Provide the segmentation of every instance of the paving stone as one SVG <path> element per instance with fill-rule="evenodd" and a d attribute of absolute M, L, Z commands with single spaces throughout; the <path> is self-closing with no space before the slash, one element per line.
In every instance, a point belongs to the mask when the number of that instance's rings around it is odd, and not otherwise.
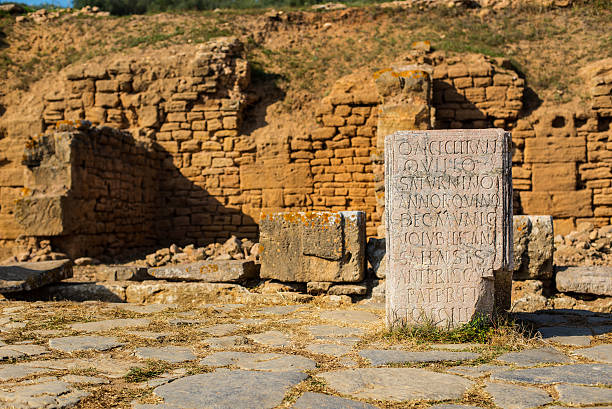
<path fill-rule="evenodd" d="M 612 316 L 597 316 L 593 317 L 587 317 L 586 320 L 587 324 L 596 326 L 604 324 L 612 324 Z"/>
<path fill-rule="evenodd" d="M 246 337 L 256 343 L 263 345 L 274 347 L 285 347 L 291 345 L 291 339 L 285 334 L 279 331 L 268 331 L 263 333 L 248 335 Z"/>
<path fill-rule="evenodd" d="M 494 365 L 484 364 L 483 365 L 473 366 L 457 366 L 447 369 L 447 372 L 460 375 L 476 378 L 498 372 L 507 370 L 509 368 L 505 366 Z"/>
<path fill-rule="evenodd" d="M 5 402 L 9 407 L 24 408 L 68 408 L 76 406 L 80 401 L 89 395 L 89 393 L 72 388 L 70 384 L 55 379 L 44 382 L 32 384 L 15 386 L 7 390 L 0 390 L 0 402 Z"/>
<path fill-rule="evenodd" d="M 152 304 L 144 305 L 124 303 L 117 303 L 113 305 L 117 308 L 141 314 L 150 314 L 159 313 L 171 309 L 177 308 L 177 304 Z"/>
<path fill-rule="evenodd" d="M 219 324 L 203 328 L 202 332 L 215 336 L 225 336 L 235 332 L 240 329 L 240 326 L 236 324 L 231 324 Z"/>
<path fill-rule="evenodd" d="M 278 322 L 289 325 L 297 325 L 302 324 L 303 321 L 301 319 L 297 318 L 290 318 L 288 319 L 282 319 Z"/>
<path fill-rule="evenodd" d="M 21 364 L 14 364 L 12 365 L 4 365 L 0 366 L 0 381 L 6 382 L 10 380 L 17 379 L 25 377 L 32 375 L 38 375 L 43 374 L 50 371 L 43 368 L 36 368 L 25 366 Z"/>
<path fill-rule="evenodd" d="M 173 334 L 169 332 L 161 332 L 141 331 L 130 331 L 125 333 L 136 337 L 154 340 L 162 340 L 171 336 Z"/>
<path fill-rule="evenodd" d="M 300 396 L 293 406 L 294 409 L 315 409 L 313 408 L 322 409 L 377 409 L 377 407 L 366 403 L 324 394 L 311 392 L 306 392 Z"/>
<path fill-rule="evenodd" d="M 162 347 L 141 347 L 135 349 L 135 354 L 138 358 L 158 360 L 173 363 L 178 363 L 193 360 L 197 358 L 191 349 L 187 347 L 169 346 L 164 346 Z"/>
<path fill-rule="evenodd" d="M 481 407 L 468 405 L 452 404 L 437 404 L 439 405 L 434 405 L 429 407 L 428 409 L 484 409 Z"/>
<path fill-rule="evenodd" d="M 366 311 L 354 310 L 335 310 L 333 311 L 322 311 L 320 314 L 320 318 L 324 320 L 339 321 L 356 324 L 370 323 L 383 320 L 379 316 L 371 312 Z"/>
<path fill-rule="evenodd" d="M 554 387 L 559 396 L 558 401 L 568 404 L 575 405 L 580 405 L 601 404 L 612 403 L 612 389 L 565 384 L 559 384 Z"/>
<path fill-rule="evenodd" d="M 210 347 L 216 349 L 221 349 L 247 345 L 249 343 L 249 339 L 243 336 L 226 336 L 224 337 L 210 338 L 203 341 Z"/>
<path fill-rule="evenodd" d="M 386 350 L 371 349 L 359 351 L 359 355 L 364 358 L 369 360 L 373 366 L 379 366 L 387 364 L 402 363 L 454 361 L 469 360 L 476 359 L 481 355 L 476 353 L 468 352 L 438 351 L 432 351 L 416 352 L 396 350 Z"/>
<path fill-rule="evenodd" d="M 364 330 L 359 328 L 343 327 L 332 325 L 315 325 L 307 327 L 307 329 L 311 334 L 314 337 L 318 339 L 322 339 L 340 337 L 357 336 L 362 335 L 366 332 Z"/>
<path fill-rule="evenodd" d="M 245 326 L 256 325 L 260 325 L 264 324 L 268 322 L 269 321 L 265 319 L 249 318 L 241 318 L 237 320 L 241 325 Z"/>
<path fill-rule="evenodd" d="M 108 384 L 109 380 L 104 378 L 98 377 L 75 375 L 69 374 L 71 375 L 66 375 L 61 378 L 62 381 L 72 383 L 94 385 Z"/>
<path fill-rule="evenodd" d="M 440 350 L 463 351 L 481 348 L 485 345 L 476 343 L 465 343 L 463 344 L 430 344 L 429 346 L 431 349 Z"/>
<path fill-rule="evenodd" d="M 595 385 L 599 384 L 606 385 L 612 385 L 612 365 L 608 364 L 575 364 L 571 365 L 537 368 L 510 370 L 491 374 L 491 379 L 502 380 L 516 382 L 539 384 L 570 383 L 588 385 Z"/>
<path fill-rule="evenodd" d="M 346 354 L 350 352 L 352 348 L 348 346 L 333 344 L 326 343 L 322 344 L 312 344 L 308 345 L 305 349 L 311 353 L 329 355 L 339 357 Z"/>
<path fill-rule="evenodd" d="M 603 335 L 607 334 L 612 333 L 612 325 L 607 325 L 605 326 L 598 326 L 592 327 L 592 328 L 594 335 L 598 336 L 599 335 Z"/>
<path fill-rule="evenodd" d="M 72 263 L 68 260 L 57 260 L 53 261 L 33 262 L 17 263 L 0 266 L 0 293 L 8 293 L 15 292 L 30 291 L 46 285 L 72 277 Z"/>
<path fill-rule="evenodd" d="M 612 344 L 603 344 L 594 347 L 576 350 L 573 353 L 587 358 L 593 361 L 612 363 Z"/>
<path fill-rule="evenodd" d="M 592 333 L 590 329 L 582 327 L 565 327 L 560 326 L 556 327 L 550 327 L 540 328 L 539 332 L 544 340 L 550 341 L 565 345 L 578 346 L 585 346 L 590 344 Z"/>
<path fill-rule="evenodd" d="M 552 363 L 569 363 L 573 361 L 570 358 L 553 348 L 545 347 L 546 348 L 530 349 L 517 352 L 511 352 L 503 354 L 496 359 L 499 361 L 520 366 L 534 366 L 539 364 Z"/>
<path fill-rule="evenodd" d="M 141 327 L 150 325 L 150 319 L 141 318 L 135 319 L 130 318 L 126 319 L 113 319 L 100 321 L 81 323 L 76 323 L 69 326 L 72 329 L 77 331 L 92 332 L 106 331 L 113 329 L 122 328 Z"/>
<path fill-rule="evenodd" d="M 213 408 L 252 409 L 255 401 L 257 408 L 263 409 L 276 407 L 281 403 L 287 390 L 307 378 L 306 374 L 299 372 L 272 372 L 233 370 L 218 370 L 214 372 L 185 377 L 154 389 L 155 394 L 163 399 L 166 405 L 183 408 Z"/>
<path fill-rule="evenodd" d="M 351 357 L 345 356 L 339 358 L 339 363 L 344 366 L 350 368 L 355 368 L 359 366 L 359 363 Z"/>
<path fill-rule="evenodd" d="M 37 345 L 18 345 L 13 344 L 0 347 L 0 360 L 12 359 L 16 359 L 26 357 L 41 355 L 45 353 L 49 352 L 47 348 Z"/>
<path fill-rule="evenodd" d="M 473 386 L 473 382 L 456 375 L 443 374 L 415 368 L 360 368 L 356 369 L 344 369 L 316 374 L 325 380 L 328 387 L 342 394 L 360 398 L 390 401 L 421 400 L 442 400 L 459 399 L 469 388 Z"/>
<path fill-rule="evenodd" d="M 68 337 L 53 338 L 48 341 L 50 348 L 66 352 L 71 352 L 87 350 L 105 351 L 125 345 L 119 342 L 116 338 L 112 337 L 96 336 L 70 336 Z"/>
<path fill-rule="evenodd" d="M 318 340 L 323 341 L 332 341 L 339 344 L 343 345 L 352 346 L 360 342 L 362 339 L 358 337 L 339 337 L 337 338 L 318 338 Z"/>
<path fill-rule="evenodd" d="M 302 305 L 284 305 L 280 306 L 274 306 L 262 308 L 257 311 L 262 314 L 281 315 L 285 315 L 290 314 L 296 311 L 302 307 Z"/>
<path fill-rule="evenodd" d="M 177 319 L 172 319 L 167 322 L 171 325 L 182 326 L 195 326 L 203 324 L 207 321 L 204 320 L 196 319 L 176 318 Z"/>
<path fill-rule="evenodd" d="M 21 366 L 47 372 L 51 370 L 77 370 L 90 369 L 94 370 L 108 378 L 122 378 L 133 367 L 144 367 L 143 363 L 136 361 L 132 361 L 124 359 L 115 359 L 108 355 L 101 354 L 91 358 L 72 358 L 34 361 L 24 362 Z"/>
<path fill-rule="evenodd" d="M 490 382 L 486 382 L 485 392 L 491 395 L 496 406 L 505 409 L 527 409 L 537 407 L 552 402 L 553 400 L 548 393 L 538 388 Z"/>
<path fill-rule="evenodd" d="M 230 365 L 239 367 L 240 369 L 251 370 L 273 371 L 277 372 L 298 371 L 315 369 L 317 363 L 310 359 L 297 355 L 293 355 L 273 353 L 256 353 L 240 352 L 225 351 L 214 353 L 201 360 L 200 364 L 213 367 L 229 366 Z"/>

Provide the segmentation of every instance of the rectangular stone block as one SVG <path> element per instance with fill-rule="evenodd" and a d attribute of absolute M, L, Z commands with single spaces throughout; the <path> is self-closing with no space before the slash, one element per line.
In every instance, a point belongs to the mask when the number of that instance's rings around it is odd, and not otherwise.
<path fill-rule="evenodd" d="M 570 292 L 582 294 L 587 294 L 603 296 L 612 296 L 612 267 L 606 266 L 582 266 L 578 267 L 561 267 L 557 269 L 556 276 L 556 286 L 558 291 L 563 292 Z"/>
<path fill-rule="evenodd" d="M 257 277 L 258 269 L 253 261 L 235 260 L 206 260 L 189 263 L 153 268 L 149 268 L 148 272 L 150 276 L 159 279 L 174 281 L 224 282 L 240 282 Z"/>
<path fill-rule="evenodd" d="M 534 164 L 532 169 L 533 175 L 533 191 L 572 191 L 576 189 L 577 177 L 576 165 L 573 161 L 566 163 L 544 164 Z"/>
<path fill-rule="evenodd" d="M 525 162 L 541 163 L 562 162 L 586 162 L 586 140 L 582 137 L 542 137 L 540 138 L 527 138 L 525 141 Z"/>
<path fill-rule="evenodd" d="M 453 327 L 469 321 L 476 315 L 491 315 L 496 308 L 501 310 L 510 308 L 512 257 L 512 197 L 510 145 L 511 139 L 510 133 L 497 129 L 483 130 L 429 131 L 401 131 L 387 136 L 385 140 L 385 189 L 387 238 L 386 306 L 388 326 L 392 326 L 429 322 L 442 327 Z"/>
<path fill-rule="evenodd" d="M 15 292 L 30 291 L 46 285 L 72 277 L 72 265 L 70 260 L 57 260 L 55 261 L 34 262 L 16 263 L 8 265 L 0 266 L 0 293 L 10 293 Z"/>
<path fill-rule="evenodd" d="M 364 268 L 365 252 L 365 212 L 281 212 L 268 214 L 262 213 L 260 224 L 261 268 L 261 278 L 290 282 L 357 282 L 363 280 L 365 272 Z"/>

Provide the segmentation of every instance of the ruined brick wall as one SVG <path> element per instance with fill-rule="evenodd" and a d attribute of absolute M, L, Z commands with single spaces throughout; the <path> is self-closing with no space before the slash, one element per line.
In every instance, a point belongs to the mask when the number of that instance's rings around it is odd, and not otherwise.
<path fill-rule="evenodd" d="M 15 202 L 15 218 L 31 236 L 50 238 L 53 247 L 74 256 L 83 255 L 116 254 L 153 245 L 159 240 L 160 232 L 158 226 L 160 203 L 158 179 L 163 174 L 162 164 L 166 154 L 149 143 L 137 141 L 129 134 L 109 127 L 91 128 L 87 126 L 74 127 L 63 125 L 64 130 L 51 132 L 28 141 L 23 162 L 27 166 L 24 192 Z"/>
<path fill-rule="evenodd" d="M 128 131 L 129 139 L 95 135 L 86 160 L 75 160 L 69 196 L 82 201 L 81 211 L 71 212 L 72 223 L 82 229 L 55 235 L 77 253 L 94 255 L 99 252 L 172 243 L 204 245 L 234 235 L 256 239 L 260 211 L 361 210 L 367 213 L 367 235 L 374 236 L 380 223 L 376 193 L 381 176 L 376 172 L 378 111 L 381 102 L 371 72 L 359 73 L 340 79 L 321 102 L 313 116 L 318 125 L 312 131 L 290 135 L 271 133 L 265 141 L 256 141 L 253 135 L 241 130 L 249 82 L 249 71 L 241 44 L 236 39 L 218 39 L 204 45 L 170 53 L 165 50 L 155 54 L 71 67 L 45 97 L 39 127 L 50 133 L 65 120 L 87 120 L 97 125 Z M 605 61 L 584 69 L 590 92 L 588 103 L 542 108 L 530 114 L 523 111 L 524 80 L 504 60 L 475 55 L 449 57 L 442 53 L 428 53 L 422 62 L 432 66 L 434 128 L 474 128 L 501 127 L 513 131 L 513 168 L 516 214 L 553 214 L 558 231 L 565 232 L 583 221 L 607 225 L 612 219 L 612 142 L 610 138 L 612 65 Z M 21 164 L 26 138 L 37 133 L 24 126 L 14 138 L 0 141 L 0 257 L 9 256 L 11 244 L 19 235 L 47 237 L 17 215 L 16 202 L 28 195 L 28 171 Z M 139 165 L 132 169 L 131 158 L 119 155 L 120 150 L 137 151 L 157 162 L 144 172 Z M 147 180 L 155 182 L 145 190 L 155 197 L 154 201 L 145 200 L 128 186 L 141 186 Z M 30 191 L 49 193 L 38 181 Z M 78 165 L 90 170 L 80 179 Z M 59 201 L 59 209 L 70 209 L 70 205 Z M 137 199 L 147 205 L 136 210 Z M 89 220 L 98 220 L 95 230 Z M 126 224 L 125 218 L 139 221 Z M 98 148 L 102 154 L 90 154 Z"/>

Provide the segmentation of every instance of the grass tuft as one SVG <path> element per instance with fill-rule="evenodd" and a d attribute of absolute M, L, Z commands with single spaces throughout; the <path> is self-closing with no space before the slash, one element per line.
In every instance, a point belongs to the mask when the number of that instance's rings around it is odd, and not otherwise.
<path fill-rule="evenodd" d="M 146 368 L 135 367 L 131 367 L 127 374 L 123 378 L 127 381 L 125 382 L 136 383 L 143 382 L 156 377 L 162 374 L 168 369 L 167 365 L 161 362 L 157 361 L 148 361 Z"/>

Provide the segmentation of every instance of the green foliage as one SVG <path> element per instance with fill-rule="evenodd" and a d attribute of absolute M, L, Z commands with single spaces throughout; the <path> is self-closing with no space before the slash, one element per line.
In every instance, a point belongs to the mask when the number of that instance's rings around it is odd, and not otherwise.
<path fill-rule="evenodd" d="M 150 379 L 160 375 L 167 370 L 167 365 L 160 362 L 152 361 L 148 361 L 146 368 L 135 367 L 131 367 L 128 373 L 124 376 L 125 382 L 135 383 L 142 382 Z"/>
<path fill-rule="evenodd" d="M 485 316 L 477 316 L 469 322 L 454 329 L 446 329 L 437 327 L 433 322 L 427 321 L 422 324 L 397 327 L 385 333 L 384 337 L 389 340 L 397 340 L 412 339 L 419 342 L 458 343 L 488 343 L 492 338 L 497 329 L 498 325 Z"/>

